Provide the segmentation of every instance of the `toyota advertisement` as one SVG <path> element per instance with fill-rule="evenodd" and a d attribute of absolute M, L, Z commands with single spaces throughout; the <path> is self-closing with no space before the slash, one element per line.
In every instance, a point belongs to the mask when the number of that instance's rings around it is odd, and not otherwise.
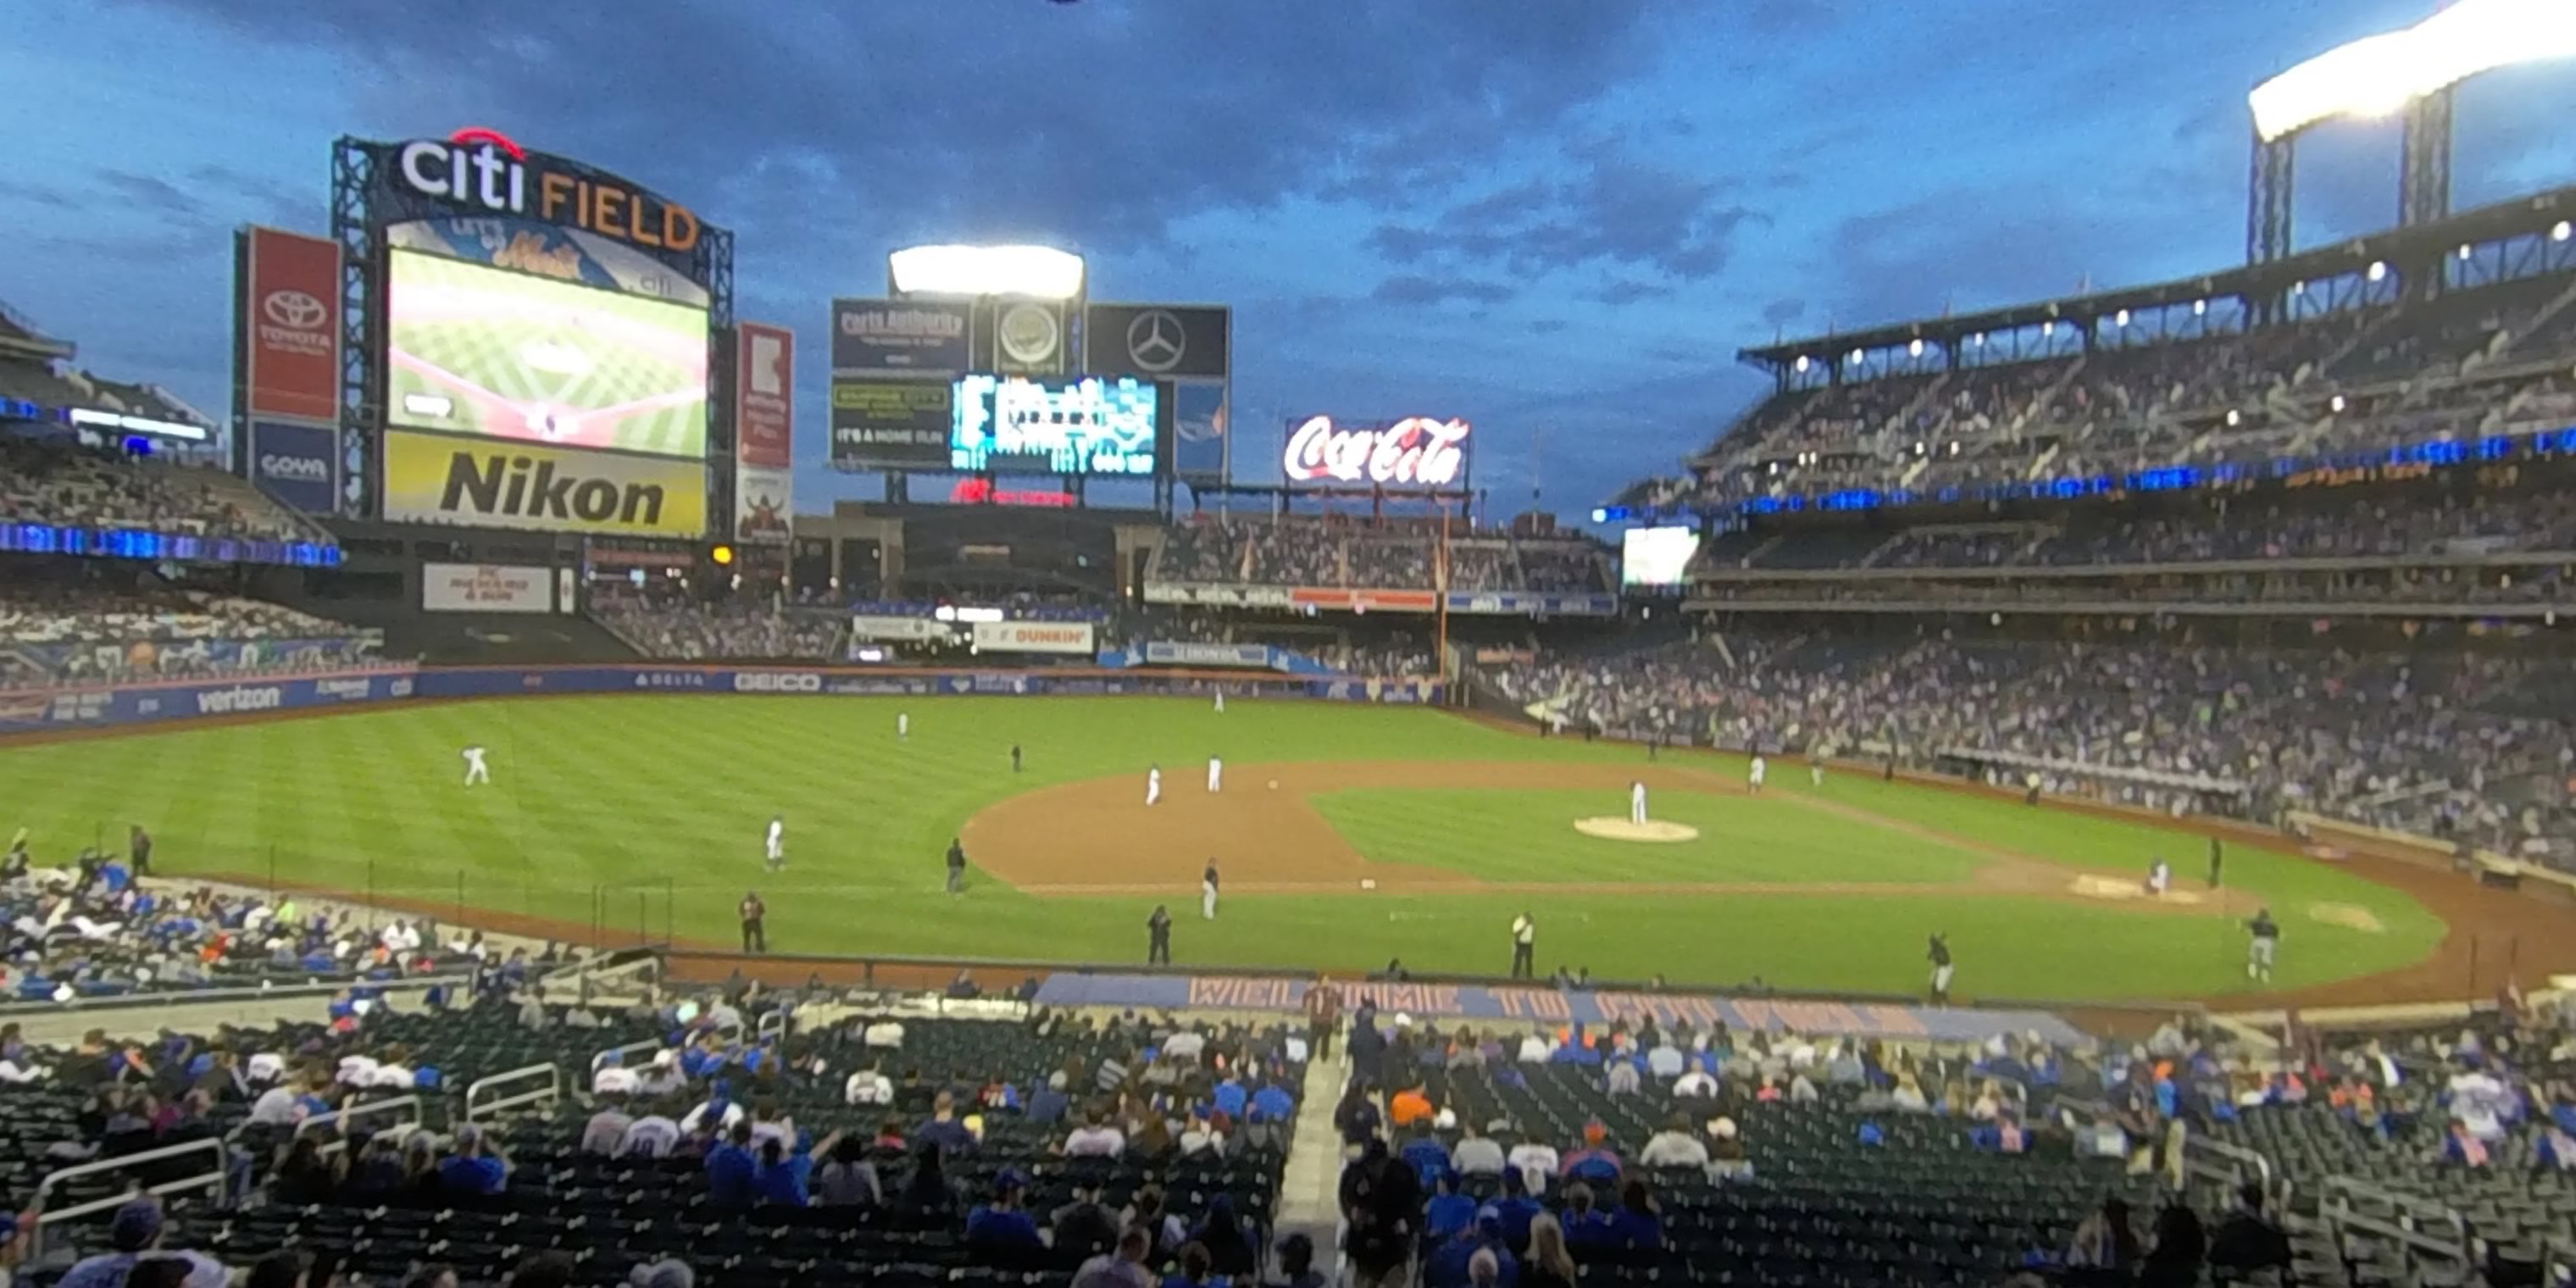
<path fill-rule="evenodd" d="M 308 514 L 331 514 L 337 507 L 339 484 L 339 431 L 333 427 L 256 420 L 251 423 L 248 452 L 250 481 L 263 492 L 289 507 Z"/>
<path fill-rule="evenodd" d="M 247 228 L 239 237 L 238 361 L 246 415 L 337 423 L 340 417 L 341 249 L 338 242 L 260 227 Z"/>

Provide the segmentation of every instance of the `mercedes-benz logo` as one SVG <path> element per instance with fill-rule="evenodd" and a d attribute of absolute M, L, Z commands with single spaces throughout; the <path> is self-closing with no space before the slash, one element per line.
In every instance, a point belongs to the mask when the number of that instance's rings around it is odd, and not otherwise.
<path fill-rule="evenodd" d="M 1148 373 L 1164 373 L 1172 370 L 1180 364 L 1187 350 L 1187 329 L 1174 313 L 1164 309 L 1148 309 L 1132 318 L 1125 334 L 1133 365 Z"/>

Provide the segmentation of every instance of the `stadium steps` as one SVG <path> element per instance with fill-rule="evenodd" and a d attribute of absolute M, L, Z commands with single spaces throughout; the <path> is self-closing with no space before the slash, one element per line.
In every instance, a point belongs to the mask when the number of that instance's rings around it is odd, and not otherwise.
<path fill-rule="evenodd" d="M 1314 1240 L 1320 1260 L 1334 1256 L 1339 1242 L 1338 1186 L 1345 1154 L 1332 1118 L 1351 1073 L 1346 1052 L 1338 1049 L 1332 1057 L 1309 1060 L 1279 1194 L 1273 1240 L 1301 1231 Z"/>

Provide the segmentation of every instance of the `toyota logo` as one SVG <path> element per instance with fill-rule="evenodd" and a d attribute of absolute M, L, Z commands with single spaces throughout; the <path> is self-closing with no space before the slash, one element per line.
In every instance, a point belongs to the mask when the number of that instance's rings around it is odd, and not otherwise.
<path fill-rule="evenodd" d="M 1151 309 L 1138 313 L 1126 329 L 1126 340 L 1133 364 L 1139 369 L 1151 373 L 1167 373 L 1179 365 L 1187 350 L 1187 331 L 1182 321 L 1172 312 L 1162 309 Z"/>
<path fill-rule="evenodd" d="M 326 304 L 308 293 L 297 290 L 281 289 L 267 294 L 262 302 L 262 313 L 274 324 L 291 329 L 311 331 L 320 327 L 328 312 Z"/>

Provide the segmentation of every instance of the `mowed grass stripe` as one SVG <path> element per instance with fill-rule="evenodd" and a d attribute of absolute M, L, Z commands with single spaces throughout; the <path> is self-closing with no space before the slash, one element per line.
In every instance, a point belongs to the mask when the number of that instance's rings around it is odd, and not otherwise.
<path fill-rule="evenodd" d="M 1257 782 L 1263 763 L 1402 760 L 1642 765 L 1634 748 L 1529 739 L 1424 710 L 1240 701 L 1221 717 L 1197 699 L 791 698 L 616 695 L 426 706 L 0 750 L 17 814 L 49 861 L 100 835 L 119 846 L 128 820 L 151 826 L 167 870 L 264 874 L 272 851 L 281 877 L 350 889 L 377 888 L 587 925 L 595 887 L 611 882 L 610 922 L 631 926 L 640 885 L 648 929 L 729 941 L 741 889 L 761 888 L 780 949 L 1124 961 L 1142 957 L 1144 918 L 1157 901 L 1172 906 L 1182 961 L 1378 969 L 1395 956 L 1422 970 L 1499 970 L 1511 915 L 1536 902 L 1544 964 L 1589 965 L 1597 974 L 1895 991 L 1919 988 L 1923 935 L 1947 928 L 1961 955 L 1962 987 L 1978 992 L 2117 997 L 2209 993 L 2242 986 L 2242 932 L 2229 921 L 2033 899 L 1766 894 L 1644 898 L 1591 888 L 1536 900 L 1512 894 L 1229 896 L 1216 927 L 1199 923 L 1192 887 L 1157 896 L 1042 900 L 978 877 L 962 900 L 942 894 L 940 854 L 968 817 L 995 801 L 1036 787 L 1106 778 L 1141 791 L 1146 765 L 1159 761 L 1175 790 L 1193 790 L 1209 753 L 1224 755 L 1235 783 Z M 1624 813 L 1616 794 L 1354 791 L 1316 801 L 1363 854 L 1508 881 L 1955 881 L 1978 861 L 1924 828 L 2070 865 L 2123 868 L 2164 852 L 2185 878 L 2198 875 L 2196 842 L 2154 829 L 1849 775 L 1829 779 L 1822 796 L 1858 814 L 1804 808 L 1802 772 L 1759 803 L 1713 790 L 1742 782 L 1737 758 L 1666 755 L 1663 768 L 1705 767 L 1713 792 L 1657 791 L 1653 812 L 1702 827 L 1702 841 L 1675 848 L 1590 842 L 1570 831 L 1574 816 Z M 2288 924 L 2280 979 L 2293 986 L 2406 965 L 2432 948 L 2442 927 L 2401 895 L 2316 863 L 2248 851 L 2230 856 L 2229 883 L 2274 900 Z M 773 812 L 787 813 L 790 871 L 761 872 L 760 830 Z M 2364 908 L 2387 927 L 2378 935 L 2306 919 L 2320 900 Z M 495 785 L 466 790 L 459 750 L 472 742 L 491 748 Z M 1009 772 L 1011 743 L 1026 747 L 1027 773 Z M 912 738 L 895 739 L 895 713 L 909 710 Z M 667 912 L 654 887 L 679 891 Z"/>

